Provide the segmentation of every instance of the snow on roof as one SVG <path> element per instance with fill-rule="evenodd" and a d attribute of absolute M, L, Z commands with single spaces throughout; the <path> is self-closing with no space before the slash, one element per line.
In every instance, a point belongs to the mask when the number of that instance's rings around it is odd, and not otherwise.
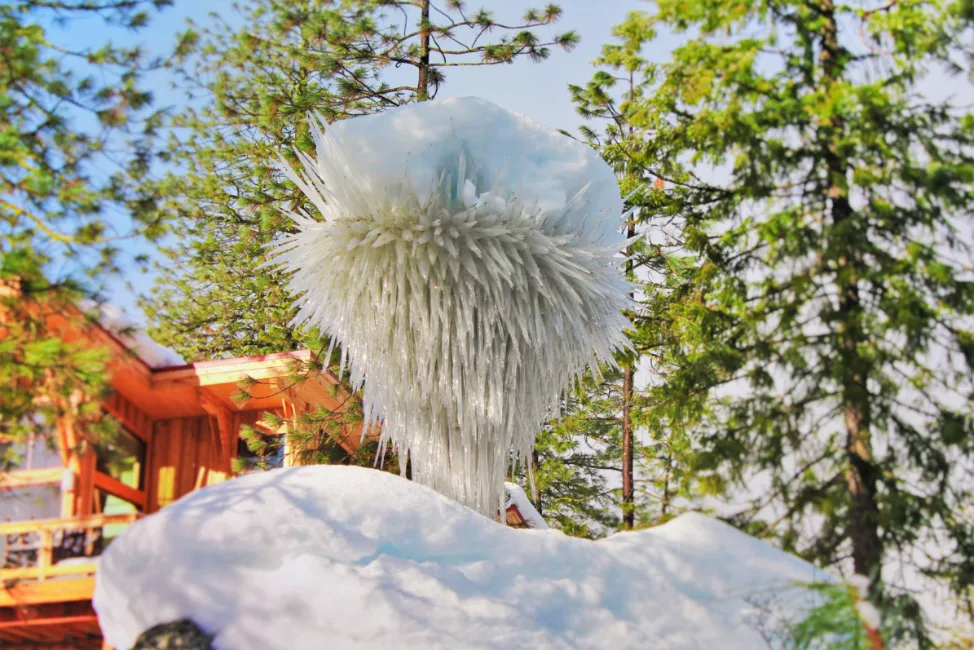
<path fill-rule="evenodd" d="M 159 368 L 182 365 L 186 363 L 184 359 L 174 351 L 159 344 L 144 333 L 139 326 L 129 319 L 119 307 L 108 303 L 98 303 L 88 300 L 83 300 L 80 305 L 81 309 L 87 312 L 98 311 L 98 323 L 117 338 L 151 368 Z"/>
<path fill-rule="evenodd" d="M 101 558 L 93 602 L 108 645 L 130 648 L 140 633 L 155 624 L 188 617 L 215 636 L 217 650 L 420 649 L 554 649 L 591 648 L 675 650 L 750 650 L 766 646 L 749 617 L 757 612 L 753 602 L 771 599 L 794 612 L 799 605 L 793 583 L 823 578 L 812 566 L 709 517 L 690 513 L 655 529 L 618 534 L 599 542 L 573 538 L 553 530 L 515 530 L 496 523 L 420 485 L 381 471 L 345 466 L 311 466 L 252 474 L 200 490 L 140 521 L 110 545 Z"/>
<path fill-rule="evenodd" d="M 513 505 L 517 509 L 528 528 L 541 529 L 548 529 L 549 527 L 541 515 L 533 505 L 522 488 L 515 483 L 505 482 L 505 510 Z"/>

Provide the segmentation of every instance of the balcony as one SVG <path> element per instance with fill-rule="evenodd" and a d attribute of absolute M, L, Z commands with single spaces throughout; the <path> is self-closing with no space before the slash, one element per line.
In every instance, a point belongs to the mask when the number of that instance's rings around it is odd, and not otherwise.
<path fill-rule="evenodd" d="M 49 519 L 0 523 L 0 543 L 3 549 L 3 564 L 0 570 L 0 581 L 8 589 L 14 584 L 25 581 L 41 581 L 56 578 L 93 576 L 96 569 L 97 557 L 106 545 L 106 541 L 139 518 L 142 513 L 133 512 L 116 515 L 94 515 L 64 519 Z"/>
<path fill-rule="evenodd" d="M 0 572 L 0 648 L 66 647 L 95 650 L 103 647 L 97 618 L 90 602 L 92 596 L 98 557 L 110 540 L 142 516 L 140 512 L 106 514 L 60 519 L 40 519 L 0 523 L 0 546 L 3 550 Z"/>

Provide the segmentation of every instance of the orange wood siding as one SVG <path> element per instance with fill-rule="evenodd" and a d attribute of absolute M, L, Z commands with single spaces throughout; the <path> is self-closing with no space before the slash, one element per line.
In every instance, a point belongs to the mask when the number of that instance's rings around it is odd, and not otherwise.
<path fill-rule="evenodd" d="M 116 390 L 101 402 L 107 412 L 117 419 L 129 430 L 147 443 L 151 441 L 152 431 L 152 420 L 132 402 Z"/>
<path fill-rule="evenodd" d="M 220 482 L 228 478 L 228 459 L 220 451 L 218 434 L 211 425 L 211 418 L 207 416 L 155 421 L 154 426 L 148 484 L 148 512 L 153 512 L 198 488 Z"/>

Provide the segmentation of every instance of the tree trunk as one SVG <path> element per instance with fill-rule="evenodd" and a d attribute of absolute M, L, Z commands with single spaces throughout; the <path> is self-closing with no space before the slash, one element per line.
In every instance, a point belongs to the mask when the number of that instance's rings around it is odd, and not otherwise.
<path fill-rule="evenodd" d="M 538 511 L 539 515 L 543 515 L 543 511 L 540 496 L 540 491 L 537 484 L 538 478 L 537 479 L 538 468 L 540 464 L 539 455 L 536 447 L 532 452 L 532 472 L 534 477 L 532 495 L 535 508 Z"/>
<path fill-rule="evenodd" d="M 421 0 L 420 39 L 420 53 L 418 69 L 418 76 L 417 101 L 421 102 L 429 99 L 429 76 L 430 50 L 430 0 Z"/>
<path fill-rule="evenodd" d="M 862 307 L 858 283 L 861 261 L 850 245 L 838 258 L 839 317 L 838 321 L 842 375 L 841 398 L 847 436 L 845 453 L 847 465 L 845 476 L 851 504 L 848 533 L 852 546 L 854 572 L 878 580 L 882 561 L 882 545 L 879 534 L 879 516 L 876 498 L 879 473 L 872 456 L 870 431 L 871 407 L 868 385 L 869 363 L 861 354 L 858 345 L 866 340 L 862 327 Z M 831 199 L 831 219 L 833 228 L 839 230 L 843 224 L 851 224 L 855 216 L 844 183 L 850 165 L 837 154 L 837 142 L 844 128 L 841 117 L 832 117 L 823 129 L 823 152 L 828 178 L 827 194 Z M 838 31 L 833 0 L 821 0 L 822 27 L 820 60 L 824 83 L 829 87 L 842 79 L 844 65 L 843 54 L 838 42 Z M 844 230 L 832 235 L 846 241 L 854 238 Z"/>
<path fill-rule="evenodd" d="M 667 456 L 666 461 L 663 486 L 663 492 L 660 511 L 660 519 L 664 521 L 669 514 L 671 497 L 670 492 L 670 486 L 672 473 L 673 457 L 672 451 Z"/>
<path fill-rule="evenodd" d="M 633 431 L 631 411 L 632 406 L 634 370 L 631 365 L 625 368 L 623 388 L 622 421 L 623 446 L 622 497 L 623 524 L 625 529 L 630 530 L 634 525 L 634 503 L 633 448 Z"/>
<path fill-rule="evenodd" d="M 630 530 L 634 527 L 634 490 L 632 409 L 634 376 L 634 364 L 628 364 L 624 371 L 622 402 L 622 504 L 623 525 L 625 529 Z M 633 272 L 633 263 L 631 259 L 633 252 L 631 248 L 627 248 L 626 255 L 630 258 L 626 263 L 626 275 L 631 281 Z M 627 238 L 635 237 L 635 228 L 634 217 L 630 217 L 627 226 Z"/>
<path fill-rule="evenodd" d="M 870 434 L 870 406 L 867 385 L 868 378 L 864 368 L 864 361 L 857 351 L 860 336 L 858 314 L 861 309 L 857 284 L 852 282 L 844 288 L 840 306 L 841 319 L 844 323 L 842 338 L 843 374 L 842 398 L 847 436 L 846 447 L 847 466 L 846 479 L 851 501 L 849 536 L 851 540 L 854 568 L 856 573 L 878 579 L 882 556 L 881 542 L 879 536 L 879 515 L 876 500 L 878 471 L 872 456 Z"/>

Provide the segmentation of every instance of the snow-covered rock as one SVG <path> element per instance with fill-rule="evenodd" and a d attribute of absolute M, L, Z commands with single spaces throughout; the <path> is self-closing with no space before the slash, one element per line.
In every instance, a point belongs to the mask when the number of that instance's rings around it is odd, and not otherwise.
<path fill-rule="evenodd" d="M 690 513 L 655 529 L 619 534 L 598 542 L 567 537 L 554 530 L 514 530 L 498 524 L 422 486 L 380 471 L 352 467 L 316 466 L 252 474 L 195 492 L 136 524 L 108 548 L 101 560 L 93 602 L 108 644 L 128 649 L 141 632 L 159 623 L 189 618 L 214 635 L 217 650 L 462 649 L 554 649 L 753 650 L 766 646 L 747 618 L 753 611 L 749 601 L 775 598 L 787 604 L 798 591 L 790 585 L 822 578 L 812 566 L 711 518 Z"/>

